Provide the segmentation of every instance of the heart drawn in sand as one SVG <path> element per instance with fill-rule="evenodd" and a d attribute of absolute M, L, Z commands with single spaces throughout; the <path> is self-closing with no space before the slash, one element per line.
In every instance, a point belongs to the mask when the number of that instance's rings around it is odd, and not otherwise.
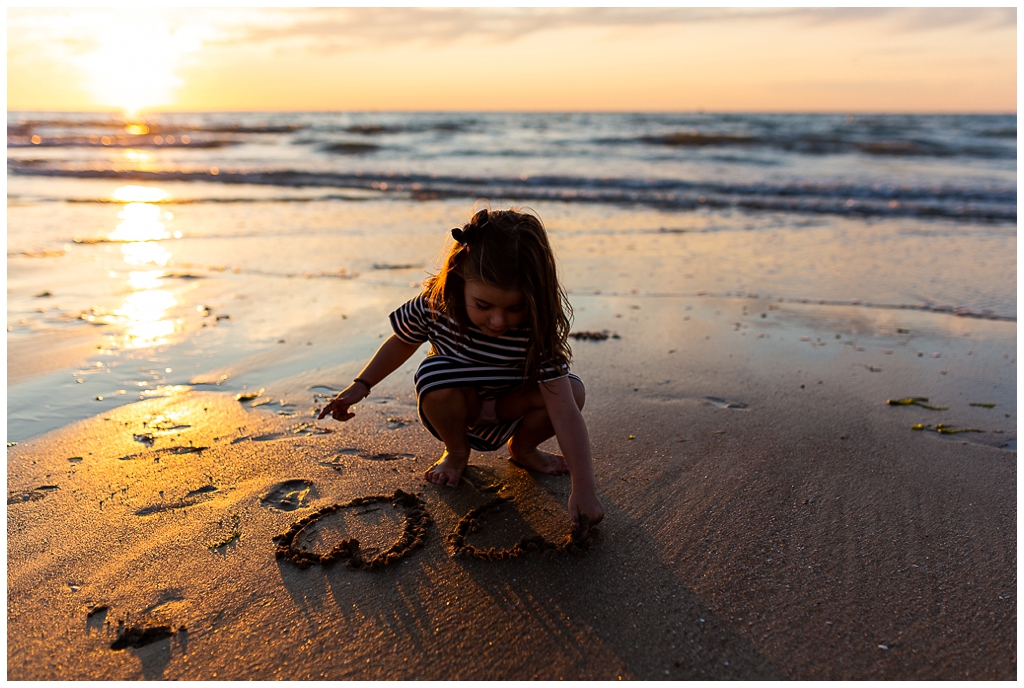
<path fill-rule="evenodd" d="M 287 559 L 301 568 L 307 568 L 315 563 L 330 566 L 340 561 L 346 560 L 350 569 L 376 569 L 399 561 L 422 544 L 426 536 L 426 530 L 432 520 L 425 508 L 424 502 L 416 495 L 407 493 L 399 489 L 392 496 L 382 495 L 355 498 L 346 503 L 329 505 L 292 524 L 288 531 L 273 538 L 278 544 L 275 555 L 279 559 Z M 405 522 L 402 534 L 389 548 L 369 559 L 365 558 L 356 538 L 344 539 L 324 555 L 295 549 L 295 539 L 307 526 L 324 517 L 340 510 L 379 502 L 390 503 L 396 508 L 404 512 Z"/>

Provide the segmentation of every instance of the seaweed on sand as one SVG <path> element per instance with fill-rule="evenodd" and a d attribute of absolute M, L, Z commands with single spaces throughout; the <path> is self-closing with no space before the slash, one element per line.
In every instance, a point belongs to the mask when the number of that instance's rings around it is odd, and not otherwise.
<path fill-rule="evenodd" d="M 972 432 L 983 433 L 983 430 L 972 428 L 955 428 L 957 427 L 943 424 L 938 424 L 936 427 L 936 431 L 941 434 L 958 434 L 968 432 Z"/>
<path fill-rule="evenodd" d="M 925 397 L 907 397 L 909 398 L 897 399 L 888 399 L 886 404 L 893 405 L 899 405 L 903 406 L 910 405 L 914 405 L 931 410 L 948 410 L 948 407 L 940 407 L 928 404 L 929 399 Z"/>
<path fill-rule="evenodd" d="M 934 429 L 938 434 L 957 434 L 969 432 L 983 433 L 986 431 L 973 428 L 959 428 L 949 425 L 940 423 L 935 426 Z M 910 427 L 912 430 L 921 431 L 931 429 L 931 424 L 916 424 Z"/>
<path fill-rule="evenodd" d="M 607 330 L 601 331 L 582 331 L 570 333 L 568 336 L 577 340 L 598 341 L 606 340 L 610 337 L 614 339 L 618 339 L 620 338 L 618 334 L 611 333 Z"/>

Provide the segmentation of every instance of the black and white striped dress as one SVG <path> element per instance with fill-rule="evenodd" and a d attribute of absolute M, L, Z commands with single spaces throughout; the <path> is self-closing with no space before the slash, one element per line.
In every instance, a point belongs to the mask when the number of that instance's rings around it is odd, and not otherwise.
<path fill-rule="evenodd" d="M 510 330 L 500 337 L 488 336 L 471 324 L 463 336 L 459 337 L 457 323 L 446 315 L 431 308 L 425 295 L 421 294 L 390 314 L 391 325 L 397 337 L 410 344 L 431 343 L 430 351 L 416 372 L 415 382 L 418 404 L 424 393 L 439 389 L 470 386 L 476 389 L 482 400 L 496 399 L 524 384 L 526 377 L 526 357 L 530 339 L 530 330 L 522 328 Z M 476 425 L 469 428 L 468 433 L 471 447 L 479 451 L 495 451 L 506 443 L 521 422 L 522 418 L 511 421 Z M 543 364 L 539 381 L 548 381 L 568 375 L 578 380 L 565 365 Z M 420 421 L 435 437 L 440 438 L 419 408 Z"/>

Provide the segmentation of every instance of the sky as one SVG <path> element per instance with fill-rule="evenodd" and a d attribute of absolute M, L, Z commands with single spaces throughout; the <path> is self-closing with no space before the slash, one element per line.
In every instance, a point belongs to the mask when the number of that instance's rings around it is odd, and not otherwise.
<path fill-rule="evenodd" d="M 7 9 L 7 110 L 108 111 L 414 110 L 441 111 L 896 112 L 1016 113 L 1016 8 L 745 8 L 230 8 L 125 8 Z"/>

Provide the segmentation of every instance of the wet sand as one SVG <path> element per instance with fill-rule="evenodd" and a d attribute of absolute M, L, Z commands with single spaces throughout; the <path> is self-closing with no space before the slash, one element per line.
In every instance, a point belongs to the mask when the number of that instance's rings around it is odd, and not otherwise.
<path fill-rule="evenodd" d="M 473 455 L 469 479 L 455 489 L 426 484 L 421 477 L 441 448 L 417 422 L 409 363 L 382 384 L 348 424 L 313 420 L 321 385 L 339 386 L 359 368 L 354 362 L 296 377 L 305 392 L 286 399 L 273 388 L 245 403 L 211 386 L 121 406 L 8 448 L 8 679 L 34 679 L 1013 679 L 1016 675 L 1016 324 L 925 313 L 771 303 L 764 300 L 593 296 L 575 298 L 577 330 L 614 332 L 619 338 L 574 340 L 574 371 L 584 378 L 599 489 L 608 513 L 584 552 L 530 553 L 497 562 L 454 557 L 448 538 L 465 514 L 500 495 L 511 499 L 481 516 L 464 540 L 478 550 L 509 548 L 526 535 L 559 542 L 568 536 L 568 477 L 534 476 L 508 463 L 501 452 Z M 316 510 L 398 490 L 417 494 L 430 518 L 422 544 L 378 569 L 351 569 L 343 561 L 304 568 L 276 555 L 276 537 Z M 378 501 L 325 514 L 294 536 L 310 552 L 325 554 L 342 539 L 356 538 L 366 554 L 387 550 L 403 533 L 404 511 Z M 886 399 L 921 395 L 946 411 L 886 404 Z M 944 436 L 933 430 L 939 424 L 985 431 Z"/>

